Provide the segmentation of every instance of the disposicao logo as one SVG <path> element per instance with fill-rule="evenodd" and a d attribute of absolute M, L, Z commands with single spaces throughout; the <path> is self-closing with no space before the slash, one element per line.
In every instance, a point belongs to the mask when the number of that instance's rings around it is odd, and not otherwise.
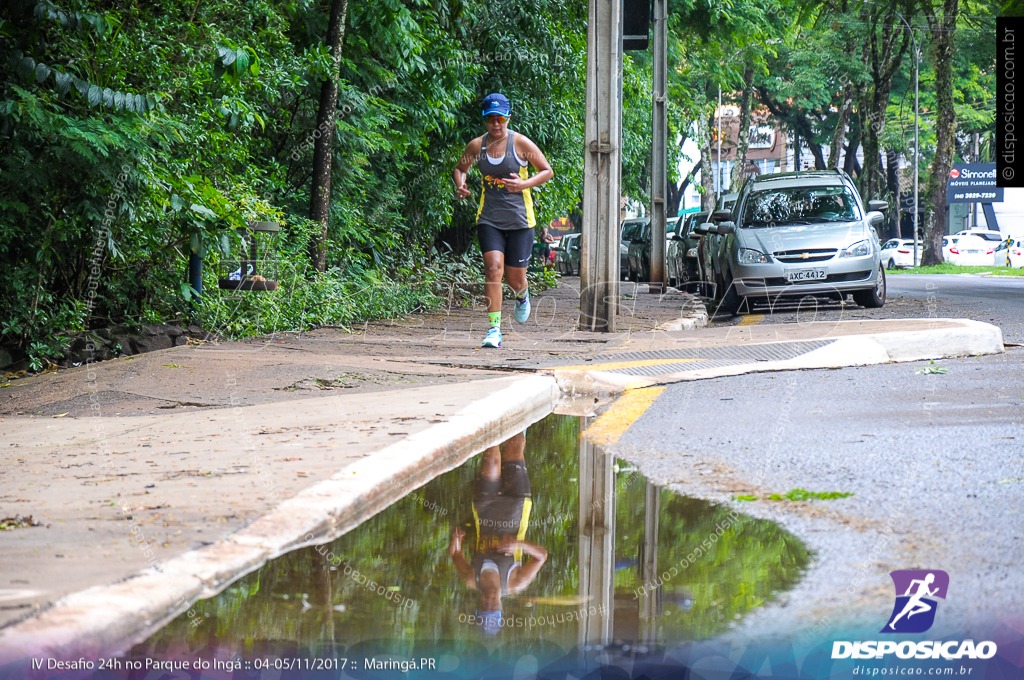
<path fill-rule="evenodd" d="M 934 622 L 938 604 L 933 598 L 945 599 L 949 584 L 949 575 L 941 570 L 899 570 L 889 573 L 895 586 L 896 596 L 893 611 L 880 633 L 921 633 L 930 629 Z M 993 641 L 986 641 L 975 644 L 973 640 L 955 641 L 885 641 L 834 641 L 832 653 L 832 659 L 881 659 L 894 652 L 901 659 L 987 659 L 996 655 L 997 647 Z"/>
<path fill-rule="evenodd" d="M 896 598 L 893 611 L 886 625 L 880 632 L 885 633 L 919 633 L 927 631 L 933 625 L 938 603 L 930 597 L 945 599 L 949 583 L 949 577 L 946 572 L 939 570 L 897 570 L 890 573 L 896 589 Z"/>

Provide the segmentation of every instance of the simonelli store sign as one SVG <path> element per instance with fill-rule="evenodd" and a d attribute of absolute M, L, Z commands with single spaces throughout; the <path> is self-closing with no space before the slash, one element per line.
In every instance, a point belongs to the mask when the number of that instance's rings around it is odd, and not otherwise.
<path fill-rule="evenodd" d="M 946 195 L 946 204 L 957 203 L 982 203 L 1003 202 L 1004 188 L 996 186 L 996 176 L 997 168 L 995 163 L 975 163 L 973 164 L 955 164 L 950 172 Z"/>

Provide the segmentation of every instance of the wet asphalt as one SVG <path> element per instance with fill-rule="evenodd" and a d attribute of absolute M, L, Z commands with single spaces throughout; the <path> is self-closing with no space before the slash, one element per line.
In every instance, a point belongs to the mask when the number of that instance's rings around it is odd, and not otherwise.
<path fill-rule="evenodd" d="M 775 519 L 805 540 L 817 554 L 816 563 L 792 593 L 737 625 L 751 636 L 785 630 L 808 639 L 841 630 L 879 631 L 891 611 L 894 594 L 888 571 L 919 568 L 941 569 L 950 573 L 950 594 L 935 628 L 950 633 L 990 634 L 997 616 L 1024 614 L 1024 436 L 1024 348 L 1010 348 L 1002 355 L 841 369 L 762 373 L 677 384 L 669 387 L 620 440 L 614 452 L 638 464 L 645 475 L 682 493 L 732 504 L 750 514 Z M 939 276 L 890 276 L 890 299 L 904 301 L 903 309 L 927 308 L 930 291 L 944 315 L 975 318 L 1002 326 L 1007 343 L 1024 337 L 1024 280 Z M 799 502 L 766 500 L 770 493 L 785 494 L 793 489 L 854 493 L 848 498 Z M 764 323 L 785 322 L 783 314 L 765 317 Z M 757 501 L 736 500 L 741 496 L 757 496 Z M 893 314 L 901 307 L 886 305 Z"/>

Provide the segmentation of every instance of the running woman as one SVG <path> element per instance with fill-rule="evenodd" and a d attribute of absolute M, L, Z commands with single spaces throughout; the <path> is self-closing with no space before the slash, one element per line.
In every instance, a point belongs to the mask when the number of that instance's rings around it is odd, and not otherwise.
<path fill-rule="evenodd" d="M 544 155 L 530 139 L 507 128 L 512 108 L 509 100 L 499 92 L 484 97 L 482 113 L 488 133 L 468 144 L 453 174 L 456 187 L 456 196 L 460 201 L 471 194 L 465 183 L 467 174 L 474 161 L 482 176 L 483 186 L 477 216 L 478 237 L 484 260 L 486 281 L 485 292 L 488 302 L 489 329 L 481 346 L 487 348 L 501 347 L 501 337 L 502 275 L 515 294 L 514 318 L 520 323 L 525 323 L 531 313 L 526 273 L 533 246 L 535 221 L 531 189 L 551 179 L 554 174 Z M 537 172 L 530 178 L 527 167 L 529 163 Z"/>

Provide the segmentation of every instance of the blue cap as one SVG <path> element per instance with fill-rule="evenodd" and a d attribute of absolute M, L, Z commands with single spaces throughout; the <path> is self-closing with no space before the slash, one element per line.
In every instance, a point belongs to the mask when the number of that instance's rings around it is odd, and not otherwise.
<path fill-rule="evenodd" d="M 509 101 L 503 94 L 497 93 L 493 93 L 486 96 L 483 101 L 483 108 L 482 115 L 485 116 L 493 114 L 502 115 L 508 117 L 511 112 L 511 105 Z"/>
<path fill-rule="evenodd" d="M 485 612 L 476 611 L 476 616 L 483 620 L 482 627 L 482 631 L 485 637 L 492 637 L 496 635 L 503 625 L 502 616 L 502 610 L 498 609 L 493 611 Z"/>

